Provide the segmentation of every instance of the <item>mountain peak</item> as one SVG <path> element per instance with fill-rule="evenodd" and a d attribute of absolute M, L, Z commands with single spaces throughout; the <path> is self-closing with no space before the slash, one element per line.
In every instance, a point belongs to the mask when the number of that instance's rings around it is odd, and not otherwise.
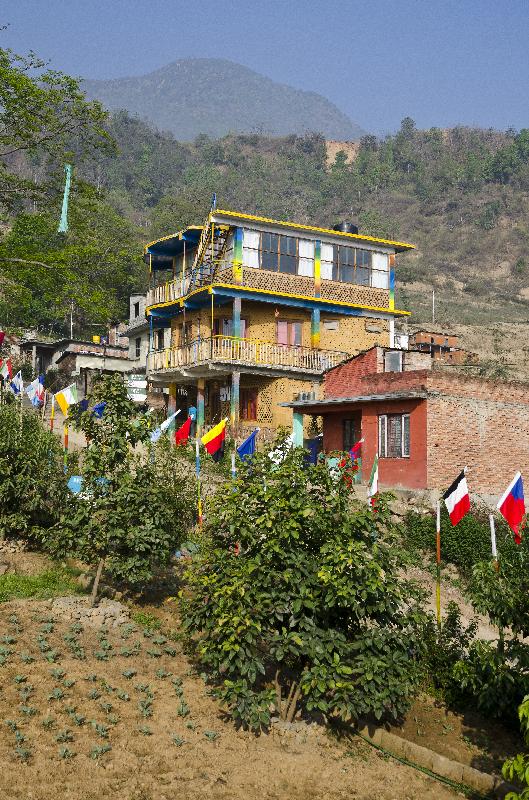
<path fill-rule="evenodd" d="M 172 132 L 180 141 L 190 140 L 201 134 L 219 137 L 231 132 L 244 133 L 257 133 L 280 136 L 318 131 L 330 139 L 358 140 L 365 132 L 328 100 L 317 93 L 296 89 L 288 85 L 279 83 L 244 66 L 225 59 L 185 58 L 176 60 L 146 75 L 105 80 L 84 80 L 83 87 L 89 98 L 100 100 L 110 110 L 124 109 L 154 124 L 158 129 Z"/>

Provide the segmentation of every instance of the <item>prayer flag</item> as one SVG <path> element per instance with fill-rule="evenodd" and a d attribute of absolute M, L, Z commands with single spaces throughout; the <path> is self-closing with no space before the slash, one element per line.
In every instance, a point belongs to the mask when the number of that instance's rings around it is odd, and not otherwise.
<path fill-rule="evenodd" d="M 62 414 L 66 417 L 70 406 L 75 404 L 78 402 L 77 387 L 75 383 L 74 383 L 54 395 L 55 399 L 61 410 Z"/>
<path fill-rule="evenodd" d="M 364 438 L 361 438 L 358 442 L 353 445 L 349 451 L 350 459 L 354 462 L 360 457 L 361 453 L 361 448 L 363 441 L 364 443 Z"/>
<path fill-rule="evenodd" d="M 4 380 L 4 382 L 11 379 L 12 375 L 12 366 L 9 358 L 2 363 L 0 370 L 0 375 Z"/>
<path fill-rule="evenodd" d="M 40 376 L 31 382 L 26 389 L 26 393 L 28 396 L 32 404 L 37 407 L 43 403 L 44 399 L 44 375 L 40 375 Z"/>
<path fill-rule="evenodd" d="M 181 412 L 178 410 L 171 415 L 157 428 L 151 433 L 150 439 L 151 443 L 156 443 L 160 438 L 164 432 L 168 429 L 175 417 Z"/>
<path fill-rule="evenodd" d="M 216 425 L 201 438 L 202 444 L 215 461 L 219 461 L 223 454 L 224 443 L 227 418 Z"/>
<path fill-rule="evenodd" d="M 15 395 L 19 395 L 23 392 L 24 388 L 21 372 L 20 370 L 15 376 L 9 385 Z"/>
<path fill-rule="evenodd" d="M 250 457 L 255 453 L 256 445 L 256 439 L 257 433 L 261 430 L 257 427 L 241 444 L 237 449 L 237 453 L 243 461 Z"/>
<path fill-rule="evenodd" d="M 175 445 L 186 445 L 189 438 L 192 421 L 191 415 L 183 424 L 175 433 Z"/>
<path fill-rule="evenodd" d="M 5 337 L 5 332 L 0 330 L 0 346 L 3 342 Z"/>
<path fill-rule="evenodd" d="M 458 476 L 443 495 L 443 498 L 453 526 L 457 525 L 462 518 L 470 511 L 470 500 L 466 478 L 466 467 Z"/>
<path fill-rule="evenodd" d="M 98 418 L 102 418 L 104 411 L 106 407 L 106 401 L 101 401 L 93 406 L 92 412 L 94 416 Z"/>
<path fill-rule="evenodd" d="M 378 491 L 378 454 L 376 454 L 373 463 L 369 481 L 368 490 L 367 494 L 369 503 L 373 506 L 374 504 L 374 498 Z"/>
<path fill-rule="evenodd" d="M 522 474 L 518 471 L 497 504 L 498 509 L 507 522 L 514 534 L 515 544 L 521 544 L 521 536 L 519 531 L 519 527 L 525 514 L 525 507 Z"/>

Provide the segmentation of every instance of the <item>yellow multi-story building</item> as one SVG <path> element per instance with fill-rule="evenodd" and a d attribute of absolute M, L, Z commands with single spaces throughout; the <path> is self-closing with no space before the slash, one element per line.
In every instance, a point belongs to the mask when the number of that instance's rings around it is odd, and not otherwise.
<path fill-rule="evenodd" d="M 413 245 L 361 235 L 355 226 L 345 223 L 332 230 L 213 208 L 203 226 L 192 226 L 148 244 L 144 250 L 151 278 L 146 311 L 150 326 L 150 350 L 147 361 L 148 378 L 154 385 L 169 387 L 170 408 L 196 406 L 198 431 L 229 416 L 233 434 L 243 437 L 246 429 L 259 426 L 265 438 L 281 425 L 292 426 L 292 410 L 278 404 L 304 393 L 318 395 L 323 371 L 373 345 L 393 346 L 394 319 L 407 313 L 394 308 L 395 254 L 412 249 Z"/>

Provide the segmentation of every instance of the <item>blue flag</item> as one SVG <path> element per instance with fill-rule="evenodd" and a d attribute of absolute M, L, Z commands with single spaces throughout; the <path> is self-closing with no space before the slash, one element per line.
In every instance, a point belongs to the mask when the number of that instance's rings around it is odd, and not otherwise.
<path fill-rule="evenodd" d="M 252 456 L 255 452 L 256 446 L 256 436 L 260 429 L 257 428 L 245 439 L 237 449 L 237 453 L 243 461 L 248 458 Z"/>
<path fill-rule="evenodd" d="M 94 416 L 99 417 L 97 418 L 102 418 L 106 405 L 106 401 L 101 401 L 93 406 L 92 412 Z"/>

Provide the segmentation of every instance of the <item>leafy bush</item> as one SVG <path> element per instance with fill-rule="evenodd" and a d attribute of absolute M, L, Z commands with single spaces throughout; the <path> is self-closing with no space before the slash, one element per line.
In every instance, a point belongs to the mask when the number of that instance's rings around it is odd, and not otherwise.
<path fill-rule="evenodd" d="M 513 758 L 507 760 L 504 764 L 502 770 L 504 777 L 508 780 L 518 779 L 525 787 L 520 793 L 516 792 L 510 792 L 506 795 L 505 800 L 529 800 L 529 754 L 520 753 Z M 518 714 L 521 730 L 527 745 L 529 745 L 529 695 L 526 695 L 523 700 L 518 709 Z"/>
<path fill-rule="evenodd" d="M 255 730 L 268 727 L 272 711 L 291 722 L 301 704 L 307 711 L 349 719 L 366 715 L 397 717 L 407 709 L 420 675 L 418 657 L 422 649 L 421 629 L 425 617 L 419 609 L 420 590 L 401 576 L 403 556 L 390 525 L 387 504 L 382 500 L 376 517 L 366 505 L 351 508 L 350 491 L 341 473 L 333 476 L 324 464 L 306 468 L 301 450 L 290 450 L 281 463 L 273 464 L 267 453 L 255 455 L 251 462 L 240 466 L 237 479 L 221 488 L 213 500 L 201 548 L 186 572 L 187 585 L 181 596 L 182 617 L 189 644 L 215 684 L 215 692 L 237 721 Z"/>
<path fill-rule="evenodd" d="M 457 604 L 452 601 L 448 605 L 440 630 L 434 620 L 429 620 L 425 630 L 426 648 L 424 665 L 426 677 L 431 686 L 443 695 L 444 699 L 450 702 L 460 697 L 459 686 L 454 678 L 454 666 L 466 657 L 470 645 L 476 635 L 477 627 L 477 621 L 470 622 L 468 626 L 464 625 L 461 619 L 461 612 Z"/>
<path fill-rule="evenodd" d="M 441 556 L 443 561 L 455 564 L 463 575 L 470 576 L 473 566 L 479 562 L 491 561 L 491 547 L 488 511 L 484 508 L 477 508 L 467 515 L 455 527 L 451 523 L 444 504 L 441 509 Z M 415 512 L 408 512 L 403 523 L 403 536 L 406 546 L 414 551 L 425 550 L 435 554 L 436 542 L 435 516 L 431 514 L 419 514 Z M 498 553 L 501 560 L 507 558 L 512 561 L 529 558 L 529 536 L 524 538 L 521 546 L 515 545 L 512 533 L 505 522 L 501 519 L 496 518 L 496 532 Z"/>
<path fill-rule="evenodd" d="M 89 442 L 82 459 L 83 492 L 79 495 L 70 495 L 59 523 L 45 537 L 46 546 L 56 556 L 74 555 L 89 563 L 99 562 L 98 577 L 104 565 L 113 576 L 132 584 L 142 583 L 150 579 L 156 566 L 167 562 L 184 536 L 187 528 L 193 519 L 193 479 L 180 468 L 174 452 L 164 443 L 152 450 L 149 441 L 150 420 L 127 396 L 125 385 L 121 376 L 103 376 L 94 389 L 89 405 L 105 400 L 106 406 L 101 420 L 78 406 L 71 411 L 72 424 L 86 433 Z M 147 446 L 141 451 L 134 449 L 140 443 Z"/>
<path fill-rule="evenodd" d="M 38 416 L 32 411 L 24 410 L 20 416 L 19 404 L 12 404 L 0 406 L 0 509 L 0 539 L 21 536 L 28 538 L 34 537 L 56 523 L 67 494 L 66 480 L 61 465 L 61 452 L 58 440 L 42 426 Z"/>

